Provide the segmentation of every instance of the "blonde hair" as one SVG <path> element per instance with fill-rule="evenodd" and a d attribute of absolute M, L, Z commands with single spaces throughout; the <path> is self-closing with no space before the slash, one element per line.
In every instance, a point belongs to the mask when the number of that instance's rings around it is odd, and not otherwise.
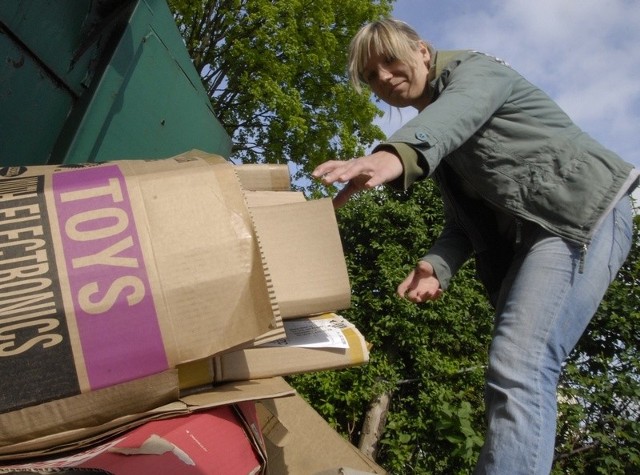
<path fill-rule="evenodd" d="M 348 59 L 348 73 L 351 82 L 356 91 L 361 92 L 362 86 L 368 84 L 363 75 L 365 67 L 372 55 L 386 55 L 394 58 L 405 64 L 411 65 L 415 63 L 415 58 L 413 54 L 418 48 L 421 42 L 426 45 L 433 60 L 435 50 L 429 43 L 422 40 L 416 31 L 405 22 L 391 18 L 386 18 L 368 24 L 362 27 L 354 37 L 350 44 Z"/>

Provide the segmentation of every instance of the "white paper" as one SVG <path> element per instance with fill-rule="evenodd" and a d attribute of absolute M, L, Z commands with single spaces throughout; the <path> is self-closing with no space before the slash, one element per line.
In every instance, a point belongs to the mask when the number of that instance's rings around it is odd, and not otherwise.
<path fill-rule="evenodd" d="M 336 348 L 345 349 L 350 347 L 342 329 L 353 327 L 354 326 L 338 315 L 334 318 L 328 319 L 305 319 L 285 320 L 283 323 L 286 335 L 286 338 L 281 339 L 260 345 L 266 347 L 294 347 L 317 348 Z"/>
<path fill-rule="evenodd" d="M 160 436 L 153 434 L 138 448 L 117 447 L 113 447 L 108 450 L 111 452 L 126 455 L 161 455 L 168 452 L 172 452 L 177 458 L 187 465 L 195 465 L 194 461 L 190 458 L 188 454 L 174 444 Z"/>

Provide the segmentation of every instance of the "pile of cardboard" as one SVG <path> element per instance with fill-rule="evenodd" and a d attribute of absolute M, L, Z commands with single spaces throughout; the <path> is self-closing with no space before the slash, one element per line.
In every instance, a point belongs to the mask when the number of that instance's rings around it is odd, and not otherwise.
<path fill-rule="evenodd" d="M 331 200 L 307 201 L 301 193 L 292 192 L 286 165 L 233 165 L 218 157 L 194 151 L 166 160 L 133 160 L 78 167 L 11 167 L 0 169 L 0 375 L 4 383 L 0 396 L 0 463 L 45 456 L 52 467 L 72 463 L 67 456 L 55 462 L 56 455 L 93 447 L 82 460 L 94 467 L 134 460 L 121 453 L 138 453 L 137 464 L 152 451 L 196 463 L 193 452 L 182 454 L 181 437 L 172 441 L 168 434 L 205 427 L 201 440 L 210 441 L 226 423 L 240 428 L 256 455 L 257 473 L 313 473 L 343 465 L 377 474 L 383 472 L 329 429 L 304 403 L 280 376 L 301 372 L 348 367 L 368 362 L 368 345 L 357 329 L 336 312 L 349 306 L 350 288 Z M 333 436 L 333 450 L 342 443 L 349 455 L 309 465 L 310 446 L 322 448 Z M 145 445 L 151 430 L 166 435 Z M 327 440 L 315 440 L 311 427 Z M 130 467 L 121 473 L 146 473 Z M 196 473 L 236 473 L 228 470 Z"/>

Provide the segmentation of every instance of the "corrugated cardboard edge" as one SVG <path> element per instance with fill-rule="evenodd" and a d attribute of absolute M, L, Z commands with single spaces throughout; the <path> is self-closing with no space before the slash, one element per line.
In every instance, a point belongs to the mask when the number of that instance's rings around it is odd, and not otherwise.
<path fill-rule="evenodd" d="M 258 191 L 291 191 L 291 180 L 289 170 L 287 164 L 244 164 L 235 166 L 242 186 L 245 190 Z M 226 159 L 219 155 L 194 149 L 173 157 L 173 158 L 185 160 L 200 159 L 205 161 L 210 164 L 231 163 Z"/>
<path fill-rule="evenodd" d="M 290 173 L 287 165 L 279 164 L 243 164 L 236 167 L 238 172 L 239 178 L 244 189 L 255 191 L 287 191 L 291 190 Z"/>
<path fill-rule="evenodd" d="M 211 387 L 210 390 L 186 396 L 180 398 L 181 402 L 187 405 L 192 411 L 210 408 L 226 404 L 258 400 L 293 396 L 296 392 L 282 377 L 274 377 L 228 383 Z"/>
<path fill-rule="evenodd" d="M 257 413 L 257 406 L 255 401 L 249 402 L 241 402 L 231 405 L 245 428 L 245 433 L 247 437 L 251 442 L 254 449 L 262 463 L 262 470 L 257 475 L 262 474 L 266 474 L 267 466 L 267 456 L 266 445 L 260 425 Z"/>
<path fill-rule="evenodd" d="M 244 200 L 252 225 L 261 260 L 265 280 L 271 304 L 273 319 L 270 332 L 266 332 L 263 336 L 257 336 L 252 345 L 261 338 L 265 339 L 265 336 L 269 338 L 276 339 L 276 334 L 282 334 L 284 330 L 282 328 L 282 319 L 277 297 L 274 290 L 273 281 L 265 253 L 260 241 L 260 234 L 253 217 L 252 209 L 249 206 L 246 196 L 243 196 Z M 238 167 L 234 168 L 239 181 L 242 181 L 238 173 Z"/>
<path fill-rule="evenodd" d="M 294 202 L 303 202 L 307 200 L 302 192 L 288 191 L 253 191 L 245 190 L 244 193 L 248 207 L 251 208 L 262 206 L 269 206 L 286 204 Z"/>

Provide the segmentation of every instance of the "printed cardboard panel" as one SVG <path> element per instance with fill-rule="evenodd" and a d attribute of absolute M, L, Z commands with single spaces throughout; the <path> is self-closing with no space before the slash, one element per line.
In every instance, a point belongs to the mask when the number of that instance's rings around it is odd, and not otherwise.
<path fill-rule="evenodd" d="M 4 387 L 0 394 L 0 413 L 122 383 L 165 371 L 183 362 L 202 358 L 252 340 L 270 329 L 277 307 L 268 288 L 252 222 L 235 172 L 230 164 L 209 164 L 203 160 L 124 161 L 77 168 L 17 167 L 0 170 L 0 371 Z"/>

